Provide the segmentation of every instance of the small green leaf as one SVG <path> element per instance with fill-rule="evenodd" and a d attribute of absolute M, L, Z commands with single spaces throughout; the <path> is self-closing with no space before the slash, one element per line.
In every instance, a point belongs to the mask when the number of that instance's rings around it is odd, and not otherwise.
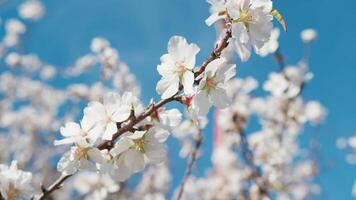
<path fill-rule="evenodd" d="M 271 11 L 272 17 L 273 15 L 283 28 L 285 32 L 287 31 L 287 27 L 285 21 L 283 17 L 277 9 L 274 9 Z"/>

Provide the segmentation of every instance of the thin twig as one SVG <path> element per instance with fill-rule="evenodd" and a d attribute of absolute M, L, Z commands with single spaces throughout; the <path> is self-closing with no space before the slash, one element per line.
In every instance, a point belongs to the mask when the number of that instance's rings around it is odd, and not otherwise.
<path fill-rule="evenodd" d="M 186 183 L 192 171 L 193 166 L 197 158 L 198 154 L 202 141 L 202 132 L 199 126 L 198 128 L 195 140 L 195 145 L 193 150 L 191 153 L 187 166 L 185 173 L 179 188 L 178 194 L 176 200 L 180 200 L 181 199 L 184 192 L 185 186 Z"/>
<path fill-rule="evenodd" d="M 209 57 L 205 60 L 203 64 L 202 64 L 197 72 L 195 72 L 195 77 L 197 77 L 204 72 L 205 69 L 208 64 L 214 60 L 220 57 L 222 52 L 229 44 L 229 40 L 232 36 L 231 33 L 232 35 L 231 29 L 228 28 L 224 37 L 214 49 L 211 53 Z"/>
<path fill-rule="evenodd" d="M 262 180 L 263 178 L 261 173 L 254 161 L 254 155 L 250 148 L 250 147 L 247 141 L 246 135 L 243 130 L 239 133 L 241 138 L 241 143 L 242 155 L 249 167 L 253 169 L 251 179 L 252 177 L 252 179 L 258 187 L 259 193 L 264 196 L 269 197 L 269 193 L 268 188 L 265 182 L 265 181 Z"/>
<path fill-rule="evenodd" d="M 278 50 L 274 53 L 274 57 L 279 67 L 279 70 L 282 71 L 284 70 L 285 66 L 285 62 L 284 57 L 280 50 L 281 49 L 276 49 Z"/>
<path fill-rule="evenodd" d="M 67 179 L 73 175 L 63 175 L 57 179 L 53 184 L 46 189 L 44 188 L 42 188 L 43 192 L 38 198 L 38 200 L 43 200 L 47 198 L 45 197 L 48 197 L 51 193 L 60 188 L 61 188 L 62 183 Z"/>
<path fill-rule="evenodd" d="M 254 153 L 253 153 L 247 140 L 247 137 L 245 133 L 244 126 L 243 126 L 246 122 L 246 118 L 238 113 L 235 113 L 233 117 L 233 121 L 235 125 L 234 130 L 239 134 L 241 143 L 240 148 L 241 146 L 242 156 L 246 163 L 252 170 L 252 174 L 251 178 L 255 183 L 258 187 L 259 192 L 261 195 L 269 197 L 269 194 L 267 184 L 263 179 L 262 174 L 255 162 L 254 159 Z"/>

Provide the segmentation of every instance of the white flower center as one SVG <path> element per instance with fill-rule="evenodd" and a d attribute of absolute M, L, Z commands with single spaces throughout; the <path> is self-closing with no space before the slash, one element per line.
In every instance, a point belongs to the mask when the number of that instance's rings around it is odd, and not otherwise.
<path fill-rule="evenodd" d="M 86 158 L 85 159 L 89 156 L 87 154 L 90 148 L 85 148 L 77 147 L 77 149 L 75 151 L 75 157 L 77 160 L 81 160 L 82 158 Z"/>
<path fill-rule="evenodd" d="M 252 15 L 250 11 L 251 10 L 240 10 L 240 17 L 232 22 L 237 23 L 243 23 L 247 30 L 249 30 L 249 24 L 252 20 Z"/>
<path fill-rule="evenodd" d="M 19 192 L 14 186 L 11 182 L 8 187 L 5 192 L 6 192 L 7 198 L 7 199 L 11 200 L 18 199 Z"/>
<path fill-rule="evenodd" d="M 216 89 L 217 83 L 217 82 L 214 78 L 214 77 L 210 78 L 207 78 L 206 81 L 204 89 L 208 90 L 209 91 L 213 89 Z"/>
<path fill-rule="evenodd" d="M 177 63 L 175 64 L 176 66 L 176 71 L 178 74 L 180 79 L 182 79 L 182 78 L 184 74 L 187 70 L 187 69 L 183 63 Z"/>
<path fill-rule="evenodd" d="M 134 145 L 133 143 L 133 148 L 141 152 L 142 153 L 146 152 L 145 151 L 144 147 L 145 143 L 144 137 L 143 137 L 139 139 L 134 139 L 133 141 Z"/>

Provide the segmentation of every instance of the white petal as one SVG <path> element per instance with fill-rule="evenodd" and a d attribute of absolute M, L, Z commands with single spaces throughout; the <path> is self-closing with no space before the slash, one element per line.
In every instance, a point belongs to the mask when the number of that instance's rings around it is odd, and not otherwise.
<path fill-rule="evenodd" d="M 193 87 L 194 81 L 194 73 L 190 71 L 186 71 L 183 76 L 183 78 L 182 82 L 185 95 L 190 95 L 194 93 Z"/>
<path fill-rule="evenodd" d="M 226 61 L 226 59 L 222 57 L 217 59 L 216 59 L 209 63 L 206 68 L 205 71 L 205 73 L 210 74 L 207 76 L 211 77 L 214 76 L 214 75 L 221 65 L 223 65 Z"/>
<path fill-rule="evenodd" d="M 175 64 L 170 62 L 171 63 L 163 63 L 163 62 L 159 65 L 157 65 L 157 70 L 162 77 L 163 75 L 163 77 L 172 75 L 174 72 L 175 74 L 174 70 Z M 168 55 L 170 54 L 165 54 Z"/>
<path fill-rule="evenodd" d="M 131 176 L 132 172 L 129 167 L 126 166 L 124 161 L 124 157 L 119 157 L 118 160 L 115 161 L 115 165 L 117 166 L 117 170 L 112 170 L 111 174 L 115 176 L 115 178 L 119 181 L 124 181 L 128 179 Z"/>
<path fill-rule="evenodd" d="M 159 128 L 151 128 L 145 135 L 145 141 L 150 142 L 152 142 L 157 143 L 166 141 L 166 140 L 170 134 L 169 133 L 169 132 L 163 129 Z"/>
<path fill-rule="evenodd" d="M 166 157 L 166 151 L 162 144 L 161 144 L 157 142 L 149 142 L 151 143 L 146 143 L 144 148 L 145 150 L 145 154 L 151 163 L 156 164 L 157 164 L 164 161 Z"/>
<path fill-rule="evenodd" d="M 70 160 L 71 154 L 70 156 L 71 152 L 72 151 L 68 151 L 62 156 L 57 165 L 57 170 L 61 172 L 65 175 L 74 174 L 77 170 L 77 165 L 75 161 L 74 162 Z"/>
<path fill-rule="evenodd" d="M 210 94 L 211 99 L 213 104 L 217 107 L 222 109 L 225 108 L 230 105 L 231 101 L 227 94 L 225 89 L 221 88 L 217 88 L 217 89 L 211 91 Z"/>
<path fill-rule="evenodd" d="M 246 44 L 240 43 L 235 40 L 235 49 L 240 58 L 242 62 L 245 62 L 250 58 L 251 54 L 251 47 L 249 46 L 244 45 Z"/>
<path fill-rule="evenodd" d="M 117 132 L 117 126 L 115 122 L 109 122 L 106 126 L 106 128 L 104 134 L 102 138 L 104 139 L 102 140 L 111 140 L 113 135 Z"/>
<path fill-rule="evenodd" d="M 200 50 L 200 48 L 195 44 L 193 43 L 192 42 L 186 50 L 184 50 L 185 55 L 184 59 L 185 67 L 190 70 L 192 70 L 195 66 L 196 59 L 196 55 Z"/>
<path fill-rule="evenodd" d="M 198 109 L 198 113 L 200 116 L 204 116 L 208 113 L 211 106 L 211 104 L 209 100 L 207 92 L 204 89 L 203 91 L 199 91 L 194 97 L 193 101 L 194 107 L 197 111 Z"/>
<path fill-rule="evenodd" d="M 184 60 L 184 50 L 186 50 L 188 46 L 188 44 L 185 38 L 181 36 L 172 36 L 169 41 L 168 44 L 168 52 L 172 57 L 175 62 L 180 62 Z"/>
<path fill-rule="evenodd" d="M 131 109 L 132 109 L 130 105 L 123 105 L 121 106 L 117 106 L 115 110 L 113 112 L 112 116 L 110 117 L 111 119 L 112 120 L 116 122 L 122 122 L 128 119 L 131 113 Z"/>
<path fill-rule="evenodd" d="M 89 159 L 94 161 L 98 163 L 105 163 L 105 160 L 102 154 L 99 149 L 95 148 L 91 148 L 93 149 L 90 149 L 87 153 L 89 157 Z"/>
<path fill-rule="evenodd" d="M 162 97 L 160 98 L 165 99 L 166 99 L 171 97 L 177 93 L 179 88 L 179 77 L 177 76 L 175 76 L 168 79 L 169 78 L 162 78 L 157 84 L 156 89 L 159 94 L 161 94 Z"/>
<path fill-rule="evenodd" d="M 143 154 L 142 153 L 138 151 L 133 149 L 130 149 L 124 153 L 125 164 L 128 168 L 132 169 L 133 172 L 138 172 L 143 170 L 145 166 Z"/>
<path fill-rule="evenodd" d="M 168 110 L 161 114 L 160 113 L 161 119 L 161 123 L 168 126 L 173 127 L 178 126 L 180 124 L 182 116 L 182 113 L 177 109 L 170 109 L 172 110 Z"/>
<path fill-rule="evenodd" d="M 65 126 L 60 128 L 60 130 L 61 134 L 65 137 L 77 136 L 81 135 L 82 129 L 81 131 L 80 125 L 74 122 L 69 122 L 65 124 Z"/>
<path fill-rule="evenodd" d="M 132 142 L 128 139 L 124 137 L 120 139 L 115 145 L 115 147 L 110 150 L 110 152 L 114 157 L 117 156 L 123 152 L 127 150 L 132 146 Z"/>
<path fill-rule="evenodd" d="M 215 13 L 214 13 L 208 17 L 205 21 L 205 23 L 209 26 L 210 26 L 217 21 L 224 18 L 226 16 L 224 15 L 219 15 L 219 13 L 217 12 Z"/>
<path fill-rule="evenodd" d="M 139 139 L 140 139 L 145 135 L 146 131 L 135 131 L 134 133 L 130 134 L 129 134 L 125 137 L 132 139 L 132 140 Z"/>
<path fill-rule="evenodd" d="M 80 143 L 81 140 L 85 140 L 86 139 L 80 136 L 78 136 L 76 137 L 65 138 L 61 140 L 55 140 L 54 143 L 55 146 L 67 144 L 78 143 Z"/>

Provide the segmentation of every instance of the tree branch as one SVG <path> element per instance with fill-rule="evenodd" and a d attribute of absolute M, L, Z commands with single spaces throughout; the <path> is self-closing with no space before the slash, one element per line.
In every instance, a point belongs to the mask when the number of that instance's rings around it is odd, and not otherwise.
<path fill-rule="evenodd" d="M 183 179 L 180 185 L 178 194 L 176 200 L 180 200 L 181 199 L 184 192 L 185 185 L 190 175 L 194 164 L 196 160 L 198 155 L 199 149 L 202 143 L 202 132 L 199 126 L 198 129 L 195 140 L 195 145 L 193 150 L 191 153 L 187 166 Z"/>
<path fill-rule="evenodd" d="M 177 94 L 170 98 L 161 100 L 156 104 L 151 104 L 146 108 L 144 112 L 137 117 L 130 120 L 129 123 L 120 128 L 119 128 L 118 132 L 114 134 L 112 140 L 108 141 L 105 141 L 96 147 L 101 150 L 105 149 L 109 149 L 113 147 L 115 140 L 119 138 L 123 134 L 131 130 L 137 124 L 155 112 L 159 108 L 173 101 L 180 101 L 179 97 L 177 92 Z M 219 57 L 224 49 L 228 46 L 231 35 L 231 30 L 227 28 L 225 37 L 221 41 L 214 49 L 208 58 L 202 64 L 197 72 L 195 72 L 195 77 L 199 76 L 205 69 L 208 64 Z M 44 199 L 45 197 L 49 195 L 56 190 L 60 188 L 59 186 L 67 179 L 73 175 L 68 175 L 66 176 L 62 176 L 55 181 L 49 188 L 47 191 L 43 191 L 39 199 L 40 200 Z M 199 148 L 201 141 L 200 142 L 196 142 L 196 146 Z M 194 158 L 191 165 L 194 163 L 196 155 L 192 156 Z M 191 169 L 186 173 L 190 174 Z M 180 87 L 180 92 L 182 89 Z M 189 170 L 189 165 L 188 168 Z"/>
<path fill-rule="evenodd" d="M 60 188 L 61 188 L 62 183 L 67 179 L 73 175 L 63 175 L 57 179 L 52 185 L 47 188 L 49 189 L 42 188 L 43 193 L 38 197 L 38 200 L 43 200 L 56 190 Z"/>

